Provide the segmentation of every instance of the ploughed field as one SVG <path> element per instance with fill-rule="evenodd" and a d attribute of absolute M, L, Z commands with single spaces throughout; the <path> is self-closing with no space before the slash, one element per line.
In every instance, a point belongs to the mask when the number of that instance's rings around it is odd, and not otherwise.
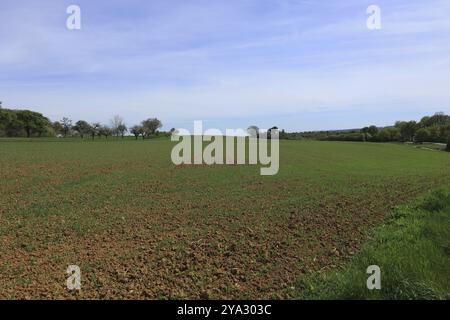
<path fill-rule="evenodd" d="M 83 141 L 69 139 L 65 141 L 31 140 L 0 140 L 0 298 L 124 298 L 128 299 L 187 298 L 289 298 L 295 282 L 305 274 L 337 267 L 357 251 L 368 236 L 368 231 L 380 224 L 393 207 L 450 181 L 450 154 L 393 144 L 301 141 L 280 141 L 280 170 L 276 176 L 260 176 L 260 165 L 174 166 L 169 158 L 174 143 L 167 140 Z M 81 291 L 69 291 L 66 286 L 68 265 L 78 265 L 81 269 Z"/>

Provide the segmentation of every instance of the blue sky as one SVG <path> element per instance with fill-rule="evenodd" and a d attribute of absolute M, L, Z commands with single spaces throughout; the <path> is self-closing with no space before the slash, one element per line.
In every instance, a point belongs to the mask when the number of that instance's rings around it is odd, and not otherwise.
<path fill-rule="evenodd" d="M 338 0 L 331 1 L 295 0 L 179 0 L 121 1 L 2 0 L 0 10 L 0 99 L 5 107 L 28 108 L 42 112 L 55 121 L 67 116 L 75 120 L 81 119 L 106 123 L 116 114 L 122 115 L 130 126 L 147 117 L 160 117 L 166 129 L 177 127 L 191 128 L 193 120 L 204 120 L 204 126 L 222 129 L 244 127 L 253 124 L 266 128 L 274 125 L 292 131 L 362 127 L 369 124 L 388 125 L 399 119 L 414 119 L 438 111 L 450 112 L 450 0 L 415 1 L 397 0 L 392 1 Z M 81 30 L 67 30 L 66 25 L 66 9 L 71 3 L 81 7 Z M 366 8 L 374 3 L 381 8 L 382 30 L 368 30 Z"/>

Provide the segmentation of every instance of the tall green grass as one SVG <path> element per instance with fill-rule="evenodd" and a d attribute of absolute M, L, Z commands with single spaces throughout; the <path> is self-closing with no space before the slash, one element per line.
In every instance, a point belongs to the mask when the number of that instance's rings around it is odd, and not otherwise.
<path fill-rule="evenodd" d="M 374 232 L 373 237 L 365 247 L 343 269 L 323 274 L 318 273 L 300 280 L 297 285 L 297 298 L 304 299 L 450 299 L 450 186 L 433 192 L 411 204 L 399 207 L 391 214 L 386 223 Z M 368 290 L 366 284 L 367 279 L 370 275 L 366 273 L 366 268 L 371 265 L 378 265 L 381 270 L 381 290 Z"/>

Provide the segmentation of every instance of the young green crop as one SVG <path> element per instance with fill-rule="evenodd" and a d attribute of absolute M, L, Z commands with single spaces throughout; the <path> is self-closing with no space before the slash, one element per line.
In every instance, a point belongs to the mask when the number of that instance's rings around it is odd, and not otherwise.
<path fill-rule="evenodd" d="M 174 144 L 166 139 L 138 140 L 131 138 L 102 140 L 60 139 L 17 139 L 0 141 L 0 257 L 0 297 L 66 298 L 78 296 L 65 288 L 65 271 L 68 265 L 77 265 L 87 274 L 82 280 L 82 298 L 261 298 L 284 297 L 286 290 L 304 275 L 342 264 L 346 258 L 359 250 L 373 228 L 380 225 L 392 208 L 450 181 L 450 154 L 397 144 L 303 141 L 280 141 L 280 170 L 276 176 L 261 176 L 257 165 L 173 165 L 169 156 Z"/>

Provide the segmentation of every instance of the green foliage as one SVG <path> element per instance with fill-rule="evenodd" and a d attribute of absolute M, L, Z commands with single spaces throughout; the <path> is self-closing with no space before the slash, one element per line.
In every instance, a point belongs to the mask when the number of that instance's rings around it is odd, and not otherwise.
<path fill-rule="evenodd" d="M 381 129 L 378 134 L 375 138 L 375 141 L 382 142 L 386 142 L 399 141 L 400 139 L 400 131 L 398 128 L 394 127 L 390 127 L 386 128 Z"/>
<path fill-rule="evenodd" d="M 368 128 L 367 132 L 372 136 L 376 136 L 377 135 L 379 131 L 377 127 L 373 125 L 372 125 Z"/>
<path fill-rule="evenodd" d="M 155 134 L 158 129 L 162 127 L 162 125 L 161 121 L 156 118 L 149 118 L 149 119 L 142 121 L 141 125 L 143 132 L 143 137 L 148 137 L 151 135 Z"/>
<path fill-rule="evenodd" d="M 419 123 L 412 121 L 397 121 L 393 127 L 389 127 L 379 128 L 374 125 L 368 126 L 358 130 L 344 130 L 320 131 L 293 133 L 284 133 L 280 135 L 280 139 L 308 139 L 338 141 L 359 141 L 382 142 L 391 142 L 395 141 L 402 142 L 416 142 L 420 143 L 424 142 L 447 143 L 450 135 L 450 116 L 446 115 L 442 112 L 438 112 L 432 116 L 427 116 L 422 118 Z"/>
<path fill-rule="evenodd" d="M 73 128 L 76 132 L 77 131 L 81 138 L 84 138 L 84 134 L 85 135 L 90 133 L 92 129 L 89 123 L 83 120 L 78 120 Z"/>
<path fill-rule="evenodd" d="M 297 297 L 303 299 L 450 299 L 450 288 L 448 266 L 449 262 L 448 251 L 450 244 L 450 221 L 448 217 L 450 213 L 450 186 L 431 193 L 425 197 L 412 204 L 399 207 L 392 214 L 385 225 L 376 230 L 371 241 L 346 265 L 344 269 L 323 274 L 317 274 L 301 279 L 297 285 Z M 381 268 L 381 290 L 369 290 L 366 286 L 366 281 L 369 275 L 365 273 L 367 266 L 376 264 Z"/>
<path fill-rule="evenodd" d="M 336 141 L 364 141 L 365 139 L 364 135 L 360 133 L 348 133 L 344 134 L 340 134 L 330 135 L 325 139 L 323 140 Z"/>
<path fill-rule="evenodd" d="M 143 126 L 137 125 L 134 126 L 130 128 L 130 133 L 131 133 L 135 136 L 136 140 L 139 136 L 144 134 L 144 131 L 142 127 Z M 144 136 L 143 137 L 144 139 Z"/>
<path fill-rule="evenodd" d="M 44 136 L 52 132 L 48 129 L 51 127 L 49 120 L 40 113 L 27 110 L 0 109 L 0 136 L 15 137 L 21 137 Z"/>
<path fill-rule="evenodd" d="M 287 139 L 288 137 L 288 135 L 284 129 L 283 128 L 279 134 L 279 139 Z"/>
<path fill-rule="evenodd" d="M 10 110 L 0 109 L 0 137 L 3 137 L 7 135 L 6 132 L 7 127 L 11 124 L 13 116 L 13 114 Z"/>
<path fill-rule="evenodd" d="M 415 140 L 416 138 L 416 142 L 422 143 L 423 142 L 428 142 L 432 141 L 430 139 L 431 136 L 430 131 L 426 128 L 420 128 L 416 133 Z"/>
<path fill-rule="evenodd" d="M 399 128 L 402 141 L 409 142 L 413 141 L 414 136 L 418 128 L 418 124 L 414 121 L 400 121 L 396 122 L 395 127 Z"/>

